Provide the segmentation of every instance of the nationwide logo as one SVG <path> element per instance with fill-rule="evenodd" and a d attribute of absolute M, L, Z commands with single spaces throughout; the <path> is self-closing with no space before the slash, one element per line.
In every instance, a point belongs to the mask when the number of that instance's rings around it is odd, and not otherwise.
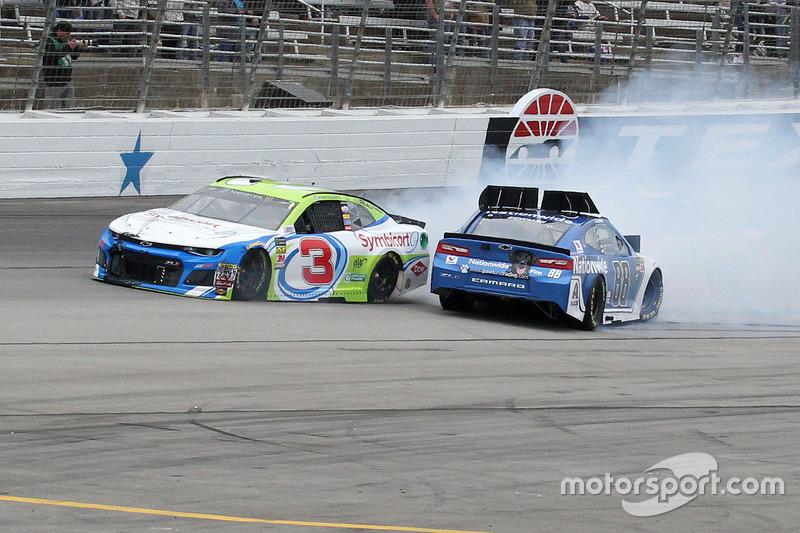
<path fill-rule="evenodd" d="M 489 121 L 479 177 L 495 180 L 500 172 L 512 181 L 527 181 L 531 178 L 554 177 L 558 174 L 557 166 L 575 157 L 578 134 L 578 119 L 574 104 L 566 94 L 550 89 L 537 89 L 522 96 L 507 117 L 492 117 Z"/>
<path fill-rule="evenodd" d="M 607 274 L 608 270 L 608 264 L 601 258 L 591 259 L 585 256 L 576 256 L 574 259 L 574 268 L 573 270 L 575 274 Z"/>

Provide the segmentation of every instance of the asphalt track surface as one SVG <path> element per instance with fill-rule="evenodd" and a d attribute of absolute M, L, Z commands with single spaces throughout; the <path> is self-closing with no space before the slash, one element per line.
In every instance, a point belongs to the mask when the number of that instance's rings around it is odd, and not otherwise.
<path fill-rule="evenodd" d="M 422 293 L 380 305 L 251 303 L 202 301 L 101 284 L 90 279 L 97 239 L 111 217 L 169 203 L 165 198 L 120 198 L 116 199 L 0 201 L 0 531 L 9 532 L 266 531 L 284 533 L 365 531 L 525 533 L 543 531 L 796 531 L 800 520 L 800 328 L 677 324 L 657 321 L 581 332 L 538 318 L 484 308 L 469 316 L 444 312 L 430 295 Z M 785 495 L 701 495 L 680 508 L 657 516 L 634 517 L 622 510 L 620 493 L 574 496 L 560 494 L 564 477 L 642 477 L 646 469 L 667 458 L 691 452 L 707 453 L 717 459 L 721 479 L 779 477 L 785 482 Z"/>

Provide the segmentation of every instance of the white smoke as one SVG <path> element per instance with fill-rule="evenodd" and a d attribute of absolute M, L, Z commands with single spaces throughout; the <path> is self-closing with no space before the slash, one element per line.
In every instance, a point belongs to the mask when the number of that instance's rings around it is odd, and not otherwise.
<path fill-rule="evenodd" d="M 665 297 L 659 320 L 693 323 L 800 325 L 800 290 L 795 269 L 800 263 L 800 220 L 797 204 L 800 200 L 800 181 L 796 164 L 778 166 L 774 152 L 748 155 L 753 163 L 740 165 L 738 141 L 728 140 L 729 145 L 715 148 L 711 154 L 700 154 L 688 173 L 675 172 L 677 159 L 697 152 L 698 138 L 671 136 L 669 153 L 653 154 L 659 165 L 646 171 L 626 168 L 631 152 L 610 153 L 602 131 L 588 132 L 581 130 L 579 141 L 580 164 L 565 169 L 558 178 L 540 179 L 524 184 L 545 189 L 588 191 L 602 213 L 621 233 L 642 235 L 642 253 L 656 260 L 664 271 Z M 481 186 L 472 188 L 422 189 L 371 194 L 373 198 L 390 210 L 428 222 L 432 248 L 445 231 L 456 231 L 476 209 Z M 783 145 L 798 148 L 800 137 L 765 139 L 763 129 L 752 134 L 759 135 L 760 146 Z M 684 93 L 685 102 L 697 101 L 697 94 L 705 96 L 710 89 L 694 87 L 697 93 Z M 596 159 L 584 152 L 586 145 L 599 151 Z M 637 80 L 635 91 L 648 91 L 648 85 Z M 500 184 L 507 180 L 501 173 L 491 182 Z M 706 131 L 705 119 L 698 115 L 700 130 Z M 676 103 L 674 113 L 686 111 Z"/>

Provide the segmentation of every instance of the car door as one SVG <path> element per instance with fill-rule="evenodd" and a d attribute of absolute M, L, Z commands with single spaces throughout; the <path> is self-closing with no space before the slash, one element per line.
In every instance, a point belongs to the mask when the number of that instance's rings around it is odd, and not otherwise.
<path fill-rule="evenodd" d="M 594 228 L 601 251 L 608 266 L 607 281 L 608 298 L 606 305 L 619 310 L 632 309 L 639 285 L 641 281 L 638 270 L 638 264 L 637 260 L 625 239 L 612 227 L 606 223 L 597 223 Z"/>
<path fill-rule="evenodd" d="M 341 200 L 318 200 L 307 207 L 294 224 L 295 233 L 286 237 L 286 254 L 283 262 L 276 264 L 276 289 L 281 299 L 308 301 L 330 296 L 333 289 L 342 277 L 347 267 L 348 257 L 347 245 L 343 241 L 351 233 L 346 224 Z"/>

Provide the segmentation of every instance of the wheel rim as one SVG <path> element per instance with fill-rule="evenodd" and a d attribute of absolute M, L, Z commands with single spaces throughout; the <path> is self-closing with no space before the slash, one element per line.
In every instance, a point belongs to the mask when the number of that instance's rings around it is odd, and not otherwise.
<path fill-rule="evenodd" d="M 397 273 L 394 267 L 394 262 L 389 258 L 383 258 L 376 266 L 370 278 L 370 292 L 374 299 L 381 300 L 388 298 L 393 291 L 396 280 Z"/>
<path fill-rule="evenodd" d="M 258 291 L 262 282 L 266 268 L 266 262 L 263 253 L 253 253 L 246 256 L 243 260 L 240 266 L 239 279 L 239 288 L 244 295 L 255 295 Z"/>
<path fill-rule="evenodd" d="M 657 276 L 654 274 L 650 279 L 647 284 L 643 298 L 642 308 L 648 310 L 654 305 L 657 300 L 658 294 L 659 293 L 660 279 L 656 279 Z"/>

